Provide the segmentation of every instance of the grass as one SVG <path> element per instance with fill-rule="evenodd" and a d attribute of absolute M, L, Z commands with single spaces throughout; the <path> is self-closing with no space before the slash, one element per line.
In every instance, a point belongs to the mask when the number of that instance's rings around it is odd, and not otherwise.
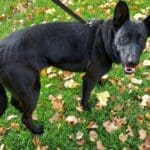
<path fill-rule="evenodd" d="M 91 142 L 89 138 L 89 131 L 86 127 L 91 121 L 95 121 L 99 127 L 96 130 L 98 137 L 97 139 L 101 140 L 107 150 L 120 150 L 124 148 L 129 149 L 136 150 L 143 141 L 140 140 L 138 132 L 141 129 L 145 129 L 148 135 L 150 131 L 149 121 L 144 116 L 150 110 L 147 108 L 141 108 L 137 99 L 137 95 L 142 96 L 145 94 L 144 89 L 150 86 L 150 81 L 142 77 L 142 72 L 148 72 L 150 68 L 139 67 L 134 77 L 144 80 L 143 81 L 142 85 L 138 85 L 138 89 L 134 90 L 134 88 L 130 93 L 127 85 L 131 82 L 124 75 L 121 66 L 114 65 L 112 70 L 109 73 L 109 80 L 122 80 L 122 87 L 126 87 L 123 93 L 118 93 L 118 84 L 112 84 L 107 81 L 102 87 L 96 86 L 92 93 L 90 100 L 93 107 L 92 112 L 80 112 L 76 110 L 76 106 L 80 103 L 74 99 L 74 95 L 81 95 L 81 87 L 73 89 L 68 89 L 64 88 L 62 80 L 57 73 L 57 77 L 50 79 L 46 76 L 41 77 L 42 88 L 36 113 L 38 117 L 38 123 L 43 123 L 45 131 L 43 135 L 39 136 L 32 135 L 22 124 L 20 120 L 21 114 L 10 105 L 6 112 L 0 119 L 0 128 L 3 127 L 10 129 L 4 134 L 0 134 L 0 145 L 4 144 L 4 149 L 19 150 L 29 150 L 36 149 L 38 145 L 48 146 L 52 150 L 58 149 L 67 150 L 78 150 L 82 149 L 87 150 L 96 149 L 96 142 Z M 27 4 L 27 0 L 0 0 L 0 37 L 3 38 L 16 29 L 16 30 L 27 27 L 34 24 L 38 24 L 44 22 L 55 21 L 68 21 L 72 20 L 68 15 L 58 8 L 48 0 L 36 0 L 33 2 Z M 64 103 L 64 110 L 63 115 L 65 116 L 74 115 L 86 121 L 79 123 L 73 127 L 69 125 L 63 120 L 53 124 L 49 123 L 49 119 L 54 115 L 56 111 L 52 109 L 52 105 L 48 98 L 49 95 L 58 95 L 58 93 L 62 95 Z M 92 1 L 88 0 L 82 1 L 73 1 L 74 5 L 69 6 L 74 10 L 80 8 L 81 16 L 86 19 L 95 18 L 105 18 L 109 16 L 103 10 L 98 7 L 108 1 L 96 0 Z M 127 124 L 123 126 L 119 129 L 111 133 L 108 133 L 103 126 L 103 123 L 108 120 L 111 120 L 114 116 L 125 117 L 127 118 Z M 109 101 L 107 106 L 100 110 L 96 110 L 94 107 L 97 102 L 96 94 L 103 91 L 108 91 L 114 98 L 114 100 Z M 149 0 L 139 0 L 135 3 L 134 1 L 128 1 L 132 16 L 144 9 L 149 5 Z M 134 137 L 129 137 L 127 141 L 123 143 L 118 138 L 120 134 L 125 132 L 129 125 L 131 126 L 134 133 Z M 77 142 L 76 138 L 68 139 L 71 134 L 75 134 L 79 131 L 83 133 L 84 144 L 80 146 L 75 142 Z M 144 52 L 142 56 L 141 60 L 150 59 L 150 55 L 149 52 Z M 77 83 L 81 84 L 82 80 L 79 73 L 73 78 Z M 44 10 L 55 8 L 56 12 L 47 15 Z M 17 11 L 18 2 L 25 8 L 24 12 Z M 18 117 L 7 122 L 7 117 L 13 114 Z M 122 110 L 114 112 L 116 107 L 118 104 L 122 105 Z M 142 116 L 142 123 L 139 123 L 138 116 Z M 45 85 L 50 83 L 53 85 L 47 89 Z M 110 15 L 111 16 L 113 12 L 113 8 L 111 7 Z M 94 8 L 89 9 L 89 6 Z M 14 126 L 19 124 L 16 128 Z"/>

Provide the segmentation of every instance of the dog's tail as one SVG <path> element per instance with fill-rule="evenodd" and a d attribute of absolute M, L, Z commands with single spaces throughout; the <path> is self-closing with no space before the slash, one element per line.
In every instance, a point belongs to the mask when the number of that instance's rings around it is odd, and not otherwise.
<path fill-rule="evenodd" d="M 7 100 L 7 96 L 4 88 L 0 83 L 0 116 L 2 116 L 5 111 L 7 107 L 8 101 Z"/>

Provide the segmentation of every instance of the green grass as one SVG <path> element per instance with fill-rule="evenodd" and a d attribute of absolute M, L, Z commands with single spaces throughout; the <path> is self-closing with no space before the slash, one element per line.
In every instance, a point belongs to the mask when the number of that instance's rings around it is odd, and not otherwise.
<path fill-rule="evenodd" d="M 33 139 L 38 138 L 44 147 L 46 144 L 50 149 L 55 150 L 59 148 L 63 150 L 92 150 L 96 149 L 96 142 L 91 142 L 89 139 L 89 130 L 86 128 L 90 121 L 95 121 L 99 127 L 95 130 L 98 135 L 98 139 L 102 141 L 107 150 L 120 150 L 124 148 L 129 149 L 136 150 L 142 142 L 139 138 L 138 131 L 142 128 L 146 130 L 148 135 L 150 132 L 150 126 L 148 126 L 149 121 L 143 118 L 143 123 L 140 124 L 137 119 L 137 116 L 143 116 L 150 111 L 148 108 L 141 108 L 137 99 L 137 95 L 142 96 L 145 94 L 144 89 L 150 85 L 150 81 L 141 76 L 143 72 L 149 72 L 149 68 L 140 67 L 136 72 L 135 77 L 143 80 L 143 84 L 138 86 L 139 88 L 129 93 L 127 86 L 130 82 L 124 74 L 121 66 L 114 65 L 112 70 L 108 73 L 109 77 L 109 80 L 122 80 L 122 87 L 126 87 L 124 93 L 119 93 L 117 84 L 112 84 L 107 81 L 102 87 L 96 86 L 91 95 L 90 102 L 92 104 L 93 108 L 91 112 L 80 112 L 76 110 L 76 106 L 80 103 L 74 99 L 74 95 L 81 95 L 81 87 L 73 89 L 67 89 L 63 87 L 64 81 L 58 76 L 49 80 L 47 76 L 41 77 L 42 88 L 36 112 L 38 117 L 38 123 L 43 123 L 45 131 L 43 135 L 39 136 L 32 135 L 22 124 L 20 120 L 21 114 L 10 105 L 6 112 L 0 119 L 0 127 L 6 127 L 10 129 L 3 135 L 0 135 L 0 145 L 4 144 L 4 149 L 19 150 L 29 150 L 36 149 L 36 147 L 33 143 Z M 25 28 L 34 24 L 39 24 L 43 22 L 47 22 L 56 20 L 63 21 L 73 20 L 65 13 L 57 7 L 49 0 L 36 0 L 28 5 L 24 4 L 25 12 L 21 13 L 17 11 L 17 4 L 23 2 L 28 2 L 25 0 L 0 0 L 0 36 L 2 39 L 12 32 L 14 28 L 17 29 Z M 52 105 L 48 97 L 50 94 L 55 96 L 59 94 L 63 95 L 64 107 L 63 115 L 66 116 L 73 115 L 86 121 L 79 123 L 73 127 L 69 125 L 63 120 L 53 124 L 49 123 L 49 119 L 54 115 L 56 111 L 52 109 Z M 86 19 L 95 18 L 104 18 L 109 17 L 104 11 L 98 7 L 108 1 L 96 0 L 93 1 L 89 0 L 85 0 L 83 1 L 73 1 L 74 5 L 69 6 L 74 10 L 81 8 L 81 16 Z M 104 129 L 103 124 L 106 120 L 111 120 L 115 116 L 127 118 L 127 124 L 122 126 L 121 128 L 116 131 L 109 133 Z M 107 106 L 100 110 L 96 110 L 94 107 L 98 100 L 96 98 L 96 93 L 106 91 L 108 91 L 115 99 L 109 101 Z M 149 0 L 138 0 L 138 5 L 133 1 L 128 1 L 132 16 L 149 6 Z M 119 137 L 120 133 L 124 133 L 129 126 L 133 127 L 134 137 L 129 137 L 125 143 L 121 143 L 118 137 Z M 75 139 L 69 139 L 70 134 L 75 134 L 79 131 L 84 133 L 83 138 L 85 142 L 82 146 L 78 146 Z M 55 8 L 56 12 L 52 14 L 46 14 L 45 10 L 49 8 Z M 146 51 L 142 56 L 141 60 L 150 59 L 150 54 Z M 79 73 L 73 79 L 81 85 L 82 81 Z M 122 104 L 122 110 L 118 111 L 114 114 L 112 113 L 118 104 Z M 13 114 L 18 116 L 18 117 L 7 122 L 7 117 Z M 16 129 L 11 128 L 11 123 L 18 123 L 20 127 Z M 44 87 L 51 82 L 52 86 L 48 88 Z M 93 5 L 93 9 L 89 12 L 88 7 Z M 110 8 L 111 12 L 110 17 L 113 13 L 113 8 Z M 20 20 L 25 22 L 22 24 Z M 1 17 L 4 13 L 4 18 Z"/>

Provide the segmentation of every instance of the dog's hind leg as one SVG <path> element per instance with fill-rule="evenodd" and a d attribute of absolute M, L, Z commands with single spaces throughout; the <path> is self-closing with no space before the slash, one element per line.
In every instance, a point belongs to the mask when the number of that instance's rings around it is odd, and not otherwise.
<path fill-rule="evenodd" d="M 30 91 L 26 90 L 24 90 L 23 98 L 21 100 L 23 106 L 23 110 L 22 121 L 27 128 L 31 130 L 32 133 L 37 134 L 42 134 L 43 132 L 43 126 L 41 125 L 33 125 L 32 120 L 32 114 L 36 106 L 38 97 L 39 96 L 40 86 L 40 81 L 38 77 L 37 79 L 34 84 L 34 85 Z"/>
<path fill-rule="evenodd" d="M 32 113 L 34 110 L 36 106 L 39 94 L 40 88 L 40 79 L 38 71 L 32 70 L 34 69 L 26 66 L 20 65 L 14 64 L 16 65 L 13 65 L 5 67 L 5 78 L 3 79 L 3 83 L 5 83 L 5 86 L 9 89 L 12 94 L 12 101 L 11 103 L 18 109 L 22 111 L 22 121 L 23 123 L 32 133 L 39 134 L 43 133 L 43 127 L 40 125 L 34 125 L 33 122 L 32 117 Z"/>
<path fill-rule="evenodd" d="M 2 116 L 7 107 L 7 102 L 8 104 L 7 99 L 7 98 L 5 90 L 1 84 L 0 85 L 0 116 Z"/>

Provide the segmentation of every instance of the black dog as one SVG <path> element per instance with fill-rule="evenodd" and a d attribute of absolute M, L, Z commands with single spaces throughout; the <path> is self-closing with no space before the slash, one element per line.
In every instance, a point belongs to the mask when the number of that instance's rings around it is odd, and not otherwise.
<path fill-rule="evenodd" d="M 83 94 L 81 103 L 84 109 L 89 110 L 90 108 L 88 101 L 91 92 L 99 78 L 109 71 L 111 69 L 112 63 L 122 63 L 123 66 L 126 73 L 134 73 L 134 68 L 139 62 L 140 56 L 145 46 L 146 40 L 150 34 L 150 15 L 142 22 L 136 22 L 130 21 L 128 6 L 125 2 L 119 1 L 115 9 L 114 18 L 104 21 L 93 21 L 92 25 L 77 23 L 51 23 L 38 25 L 22 30 L 13 33 L 8 37 L 0 42 L 0 115 L 3 114 L 7 106 L 7 96 L 4 87 L 12 92 L 11 104 L 23 113 L 22 117 L 22 121 L 27 128 L 31 130 L 32 133 L 39 134 L 43 133 L 43 126 L 34 126 L 32 122 L 32 113 L 36 106 L 40 90 L 40 79 L 39 72 L 43 67 L 52 66 L 76 72 L 86 72 L 83 81 Z"/>

